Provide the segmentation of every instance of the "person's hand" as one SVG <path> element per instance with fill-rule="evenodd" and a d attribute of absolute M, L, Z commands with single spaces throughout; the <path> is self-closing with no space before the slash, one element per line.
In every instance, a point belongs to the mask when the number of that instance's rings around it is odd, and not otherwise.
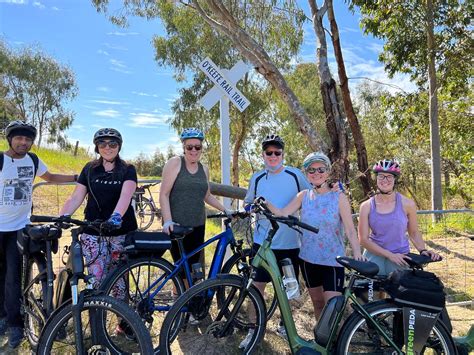
<path fill-rule="evenodd" d="M 367 261 L 367 258 L 363 255 L 359 253 L 357 254 L 354 253 L 354 256 L 353 256 L 355 260 L 362 261 Z"/>
<path fill-rule="evenodd" d="M 170 220 L 168 221 L 166 221 L 163 225 L 163 229 L 162 227 L 163 232 L 169 235 L 172 231 L 173 233 L 173 225 L 178 224 Z"/>
<path fill-rule="evenodd" d="M 337 181 L 333 183 L 332 182 L 331 191 L 334 192 L 340 192 L 345 193 L 345 190 L 343 185 L 341 181 Z"/>
<path fill-rule="evenodd" d="M 420 255 L 425 255 L 430 257 L 432 261 L 436 261 L 441 260 L 441 256 L 435 252 L 431 250 L 430 250 L 425 249 L 420 252 Z"/>
<path fill-rule="evenodd" d="M 390 257 L 388 258 L 389 260 L 397 265 L 402 266 L 408 266 L 408 264 L 405 260 L 410 258 L 409 256 L 402 254 L 395 253 L 391 253 Z"/>
<path fill-rule="evenodd" d="M 122 217 L 120 213 L 116 212 L 114 212 L 109 218 L 108 220 L 104 222 L 103 227 L 108 228 L 106 229 L 113 230 L 120 229 L 120 228 L 122 225 Z"/>

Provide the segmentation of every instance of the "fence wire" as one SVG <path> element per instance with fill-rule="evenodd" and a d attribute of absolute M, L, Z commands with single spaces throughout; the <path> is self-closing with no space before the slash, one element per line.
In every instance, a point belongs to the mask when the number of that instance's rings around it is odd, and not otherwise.
<path fill-rule="evenodd" d="M 419 227 L 428 247 L 441 254 L 444 259 L 440 262 L 429 264 L 426 270 L 434 272 L 441 278 L 446 288 L 448 299 L 448 304 L 454 305 L 465 304 L 474 304 L 474 215 L 471 209 L 463 210 L 419 211 L 418 216 Z M 34 214 L 41 215 L 50 215 L 57 216 L 62 206 L 74 189 L 74 183 L 57 184 L 39 183 L 34 186 L 33 194 Z M 250 218 L 246 220 L 234 223 L 236 235 L 251 242 Z M 60 250 L 55 257 L 55 270 L 62 268 L 63 246 L 71 243 L 67 231 L 60 242 Z M 158 203 L 159 185 L 153 187 L 152 191 L 155 202 Z M 75 212 L 74 217 L 79 219 L 83 218 L 84 205 Z M 161 229 L 161 221 L 155 221 L 149 231 Z M 140 183 L 151 183 L 157 180 L 144 180 Z M 357 224 L 357 215 L 354 215 L 354 220 Z"/>

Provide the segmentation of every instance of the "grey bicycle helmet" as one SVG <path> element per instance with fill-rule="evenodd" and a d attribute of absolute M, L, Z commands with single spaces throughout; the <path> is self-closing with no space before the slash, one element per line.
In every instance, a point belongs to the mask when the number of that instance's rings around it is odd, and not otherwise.
<path fill-rule="evenodd" d="M 113 128 L 101 128 L 94 134 L 93 143 L 97 145 L 97 140 L 98 141 L 105 138 L 110 138 L 114 139 L 118 141 L 121 146 L 123 141 L 123 140 L 121 135 L 119 131 Z"/>
<path fill-rule="evenodd" d="M 278 147 L 282 149 L 284 149 L 285 144 L 281 137 L 278 137 L 280 136 L 274 134 L 270 134 L 265 137 L 262 142 L 262 150 L 265 150 L 268 146 L 273 145 Z"/>
<path fill-rule="evenodd" d="M 317 162 L 321 162 L 329 169 L 331 168 L 331 164 L 330 160 L 324 153 L 320 152 L 313 152 L 306 156 L 306 157 L 303 162 L 303 167 L 306 171 L 313 163 Z"/>
<path fill-rule="evenodd" d="M 5 135 L 8 139 L 14 136 L 18 136 L 20 135 L 32 138 L 34 141 L 37 135 L 37 129 L 32 125 L 28 123 L 19 120 L 15 120 L 15 121 L 10 122 L 5 129 Z"/>

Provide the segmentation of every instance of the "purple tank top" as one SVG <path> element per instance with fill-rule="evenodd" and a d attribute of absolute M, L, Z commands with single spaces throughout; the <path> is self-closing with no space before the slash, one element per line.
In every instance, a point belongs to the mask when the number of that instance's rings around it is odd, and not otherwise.
<path fill-rule="evenodd" d="M 371 230 L 370 239 L 379 246 L 393 253 L 408 253 L 410 249 L 407 235 L 408 219 L 402 205 L 402 198 L 400 194 L 396 192 L 396 201 L 394 210 L 389 213 L 378 213 L 376 210 L 375 198 L 373 196 L 370 200 L 369 226 Z"/>

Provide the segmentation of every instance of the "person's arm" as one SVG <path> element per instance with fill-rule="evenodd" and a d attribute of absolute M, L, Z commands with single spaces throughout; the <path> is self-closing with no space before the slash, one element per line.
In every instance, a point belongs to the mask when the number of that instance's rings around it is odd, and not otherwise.
<path fill-rule="evenodd" d="M 75 189 L 72 194 L 66 201 L 62 208 L 61 209 L 59 214 L 62 215 L 72 215 L 77 210 L 84 200 L 84 199 L 87 194 L 87 187 L 79 183 L 77 183 Z"/>
<path fill-rule="evenodd" d="M 265 201 L 266 205 L 267 205 L 271 212 L 277 216 L 286 216 L 294 214 L 297 211 L 301 208 L 303 198 L 307 191 L 308 190 L 304 190 L 300 192 L 293 198 L 293 200 L 289 202 L 286 206 L 282 208 L 278 208 L 274 206 L 271 202 L 267 201 Z"/>
<path fill-rule="evenodd" d="M 409 266 L 405 260 L 406 256 L 402 254 L 395 254 L 381 247 L 369 239 L 369 222 L 368 218 L 370 210 L 370 199 L 361 205 L 359 213 L 358 232 L 359 239 L 361 246 L 369 251 L 374 254 L 382 256 L 388 259 L 398 265 L 403 266 Z"/>
<path fill-rule="evenodd" d="M 215 196 L 210 193 L 209 182 L 209 174 L 208 167 L 203 165 L 203 166 L 206 176 L 208 184 L 208 189 L 206 194 L 204 198 L 204 202 L 213 207 L 223 212 L 227 211 L 226 210 L 224 206 Z"/>
<path fill-rule="evenodd" d="M 77 175 L 69 175 L 57 174 L 53 174 L 48 171 L 47 171 L 39 177 L 48 182 L 62 183 L 65 182 L 73 182 L 77 181 Z"/>
<path fill-rule="evenodd" d="M 168 234 L 172 228 L 172 217 L 170 207 L 169 197 L 174 184 L 176 180 L 178 174 L 181 167 L 181 157 L 173 157 L 167 161 L 163 169 L 162 176 L 162 180 L 160 186 L 160 191 L 159 198 L 160 206 L 162 214 L 163 222 L 163 231 Z"/>
<path fill-rule="evenodd" d="M 351 245 L 353 255 L 356 260 L 362 260 L 364 259 L 361 253 L 361 249 L 353 221 L 351 211 L 351 207 L 348 199 L 343 193 L 339 193 L 339 210 L 340 216 L 344 226 L 345 233 Z"/>
<path fill-rule="evenodd" d="M 429 256 L 434 261 L 438 260 L 442 257 L 440 255 L 431 250 L 426 249 L 426 246 L 420 231 L 418 227 L 416 205 L 413 201 L 403 196 L 402 201 L 404 210 L 407 214 L 408 222 L 408 234 L 413 244 L 420 254 L 424 254 Z"/>
<path fill-rule="evenodd" d="M 122 186 L 120 197 L 114 210 L 114 212 L 118 212 L 123 217 L 127 210 L 130 205 L 130 202 L 135 191 L 137 186 L 136 182 L 132 180 L 125 180 Z"/>

